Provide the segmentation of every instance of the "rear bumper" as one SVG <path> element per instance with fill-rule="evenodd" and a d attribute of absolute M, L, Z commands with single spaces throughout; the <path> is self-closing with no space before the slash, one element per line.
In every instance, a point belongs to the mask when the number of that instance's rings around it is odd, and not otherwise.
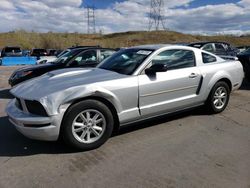
<path fill-rule="evenodd" d="M 58 139 L 60 130 L 61 119 L 60 115 L 49 117 L 43 117 L 31 114 L 24 112 L 17 108 L 15 104 L 15 99 L 14 99 L 9 102 L 9 103 L 6 108 L 6 112 L 9 117 L 10 122 L 15 126 L 17 130 L 25 136 L 32 139 L 48 141 L 55 141 Z"/>

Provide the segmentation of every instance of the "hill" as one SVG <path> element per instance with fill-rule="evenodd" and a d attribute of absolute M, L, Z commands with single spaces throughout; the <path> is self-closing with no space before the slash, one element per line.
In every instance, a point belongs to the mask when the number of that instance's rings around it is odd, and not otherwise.
<path fill-rule="evenodd" d="M 17 32 L 0 33 L 0 48 L 8 45 L 11 46 L 20 46 L 24 49 L 41 48 L 52 48 L 63 49 L 75 45 L 100 45 L 104 47 L 110 47 L 114 48 L 121 47 L 139 45 L 145 44 L 168 43 L 182 43 L 202 41 L 221 41 L 228 42 L 235 46 L 244 45 L 250 45 L 250 36 L 242 36 L 240 37 L 227 35 L 209 36 L 194 35 L 184 34 L 176 32 L 170 31 L 158 31 L 148 32 L 144 31 L 132 32 L 117 33 L 104 35 L 96 34 L 90 35 L 86 34 L 72 33 L 40 33 L 21 31 L 15 31 Z"/>

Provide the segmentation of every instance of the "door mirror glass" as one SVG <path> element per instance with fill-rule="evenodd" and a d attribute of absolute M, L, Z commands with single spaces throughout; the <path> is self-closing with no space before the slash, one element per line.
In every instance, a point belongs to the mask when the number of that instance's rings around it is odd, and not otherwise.
<path fill-rule="evenodd" d="M 145 69 L 145 73 L 148 74 L 154 74 L 158 72 L 166 72 L 167 70 L 167 65 L 165 64 L 154 64 L 149 68 Z"/>

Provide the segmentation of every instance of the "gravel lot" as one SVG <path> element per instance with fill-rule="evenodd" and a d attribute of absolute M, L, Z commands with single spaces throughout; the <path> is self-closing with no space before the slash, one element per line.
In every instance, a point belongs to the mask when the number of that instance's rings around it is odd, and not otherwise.
<path fill-rule="evenodd" d="M 7 78 L 16 67 L 0 67 L 0 188 L 15 187 L 103 187 L 127 187 L 157 188 L 162 187 L 203 187 L 250 188 L 250 84 L 244 83 L 243 87 L 232 95 L 228 108 L 224 113 L 216 115 L 208 115 L 199 109 L 177 115 L 161 118 L 144 123 L 123 128 L 117 135 L 113 137 L 103 146 L 97 150 L 86 152 L 75 152 L 66 147 L 60 142 L 42 142 L 30 140 L 20 135 L 9 122 L 4 111 L 5 106 L 11 97 L 8 92 Z"/>

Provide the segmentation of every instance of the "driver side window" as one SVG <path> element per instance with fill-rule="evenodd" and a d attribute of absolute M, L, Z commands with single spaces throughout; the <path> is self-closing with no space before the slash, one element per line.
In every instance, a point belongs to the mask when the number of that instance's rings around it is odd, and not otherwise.
<path fill-rule="evenodd" d="M 152 61 L 152 65 L 157 64 L 163 64 L 167 65 L 168 70 L 172 70 L 185 68 L 194 67 L 195 65 L 195 56 L 193 52 L 194 51 L 187 50 L 177 49 L 175 50 L 169 50 L 161 52 L 161 53 L 154 57 Z"/>
<path fill-rule="evenodd" d="M 90 50 L 92 51 L 88 51 L 81 54 L 74 59 L 74 62 L 77 62 L 78 65 L 83 65 L 87 63 L 95 63 L 97 60 L 97 55 L 96 50 Z"/>
<path fill-rule="evenodd" d="M 212 53 L 214 52 L 214 50 L 213 45 L 211 44 L 208 44 L 204 45 L 205 46 L 201 49 Z"/>

